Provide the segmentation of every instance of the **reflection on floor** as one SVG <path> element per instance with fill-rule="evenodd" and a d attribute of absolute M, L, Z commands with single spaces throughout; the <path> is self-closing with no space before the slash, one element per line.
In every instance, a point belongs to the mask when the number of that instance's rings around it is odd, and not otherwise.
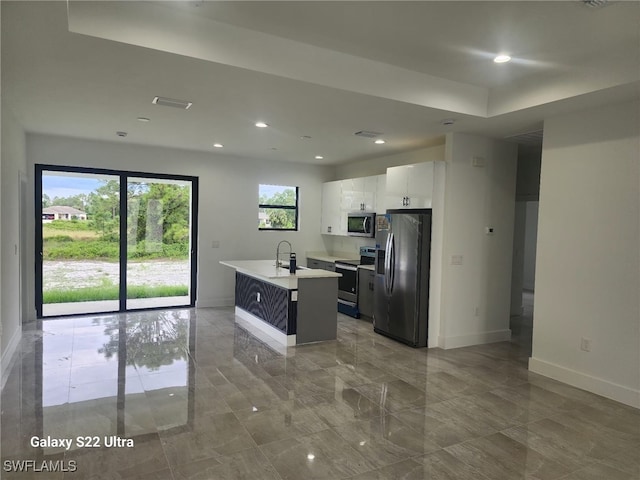
<path fill-rule="evenodd" d="M 516 479 L 640 479 L 640 411 L 528 372 L 526 342 L 501 343 L 451 350 L 410 348 L 373 333 L 371 323 L 340 315 L 338 341 L 291 348 L 282 356 L 235 324 L 232 309 L 198 309 L 49 320 L 24 335 L 21 353 L 2 394 L 2 478 L 99 479 L 435 479 L 511 480 Z M 8 473 L 7 461 L 30 460 L 75 472 Z M 30 446 L 33 437 L 73 440 L 70 446 Z M 105 447 L 113 438 L 133 439 L 134 447 Z M 95 437 L 101 447 L 82 447 L 77 437 Z"/>
<path fill-rule="evenodd" d="M 104 301 L 92 301 L 65 303 L 56 303 L 44 304 L 42 314 L 45 317 L 52 317 L 82 314 L 88 314 L 115 311 L 119 310 L 119 300 L 106 300 Z M 161 297 L 143 298 L 127 299 L 126 309 L 166 308 L 188 306 L 191 301 L 190 296 L 174 296 L 172 297 Z"/>

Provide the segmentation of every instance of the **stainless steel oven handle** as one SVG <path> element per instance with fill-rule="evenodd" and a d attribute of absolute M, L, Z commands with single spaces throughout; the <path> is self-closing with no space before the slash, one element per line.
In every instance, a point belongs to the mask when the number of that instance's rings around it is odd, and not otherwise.
<path fill-rule="evenodd" d="M 336 271 L 339 269 L 343 270 L 352 271 L 357 271 L 357 266 L 336 263 L 335 265 Z"/>

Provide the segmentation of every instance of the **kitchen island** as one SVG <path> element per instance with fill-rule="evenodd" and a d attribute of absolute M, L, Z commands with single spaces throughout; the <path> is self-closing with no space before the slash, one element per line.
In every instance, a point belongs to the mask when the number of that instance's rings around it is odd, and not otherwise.
<path fill-rule="evenodd" d="M 337 317 L 336 313 L 338 281 L 341 274 L 324 270 L 301 268 L 294 274 L 290 273 L 288 267 L 275 267 L 275 260 L 232 260 L 219 262 L 236 270 L 235 296 L 235 310 L 236 316 L 278 341 L 282 345 L 289 346 L 336 339 L 337 333 Z"/>

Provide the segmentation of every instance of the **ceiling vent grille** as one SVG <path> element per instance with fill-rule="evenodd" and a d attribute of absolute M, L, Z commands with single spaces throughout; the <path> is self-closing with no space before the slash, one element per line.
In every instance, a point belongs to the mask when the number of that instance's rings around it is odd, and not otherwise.
<path fill-rule="evenodd" d="M 184 109 L 188 109 L 192 106 L 192 102 L 174 99 L 163 97 L 156 96 L 151 103 L 158 105 L 176 108 Z"/>
<path fill-rule="evenodd" d="M 598 8 L 603 7 L 608 4 L 608 0 L 582 0 L 584 5 L 589 6 L 587 7 Z"/>
<path fill-rule="evenodd" d="M 541 146 L 543 142 L 543 130 L 534 131 L 511 136 L 504 138 L 507 140 L 515 142 L 522 145 Z"/>
<path fill-rule="evenodd" d="M 371 131 L 362 130 L 364 131 L 359 131 L 354 134 L 355 135 L 360 137 L 371 138 L 375 138 L 381 135 L 383 133 Z"/>

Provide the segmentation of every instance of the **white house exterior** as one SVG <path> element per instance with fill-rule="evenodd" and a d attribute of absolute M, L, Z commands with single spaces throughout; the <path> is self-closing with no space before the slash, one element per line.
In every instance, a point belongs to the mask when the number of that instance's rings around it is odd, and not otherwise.
<path fill-rule="evenodd" d="M 80 210 L 73 207 L 65 206 L 52 206 L 50 207 L 43 208 L 42 213 L 42 219 L 43 223 L 50 222 L 54 220 L 70 220 L 74 219 L 86 221 L 87 219 L 87 214 Z"/>

